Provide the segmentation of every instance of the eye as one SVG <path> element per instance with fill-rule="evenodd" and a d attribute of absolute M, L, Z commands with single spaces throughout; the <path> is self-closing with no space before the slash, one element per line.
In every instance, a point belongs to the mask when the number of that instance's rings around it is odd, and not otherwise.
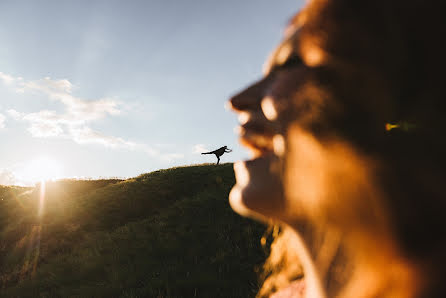
<path fill-rule="evenodd" d="M 300 66 L 304 63 L 303 62 L 300 56 L 296 55 L 292 55 L 282 64 L 277 66 L 278 69 L 286 69 L 294 67 Z"/>
<path fill-rule="evenodd" d="M 271 62 L 266 65 L 265 75 L 267 76 L 275 74 L 277 71 L 284 70 L 301 66 L 305 65 L 302 59 L 299 55 L 295 53 L 291 53 L 285 60 L 284 62 L 280 63 L 280 60 L 275 57 L 271 61 Z"/>
<path fill-rule="evenodd" d="M 304 64 L 300 56 L 296 55 L 292 55 L 286 59 L 284 63 L 274 65 L 271 70 L 271 73 L 275 73 L 276 71 L 288 69 L 296 67 L 301 66 Z"/>

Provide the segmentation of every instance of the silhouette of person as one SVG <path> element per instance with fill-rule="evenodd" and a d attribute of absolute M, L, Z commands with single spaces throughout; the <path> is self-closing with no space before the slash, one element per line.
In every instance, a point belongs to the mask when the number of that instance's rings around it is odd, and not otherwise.
<path fill-rule="evenodd" d="M 215 154 L 215 155 L 217 158 L 217 165 L 219 164 L 220 158 L 224 153 L 228 153 L 233 151 L 232 150 L 227 148 L 227 146 L 224 146 L 216 150 L 209 152 L 201 153 L 202 155 L 211 154 Z"/>

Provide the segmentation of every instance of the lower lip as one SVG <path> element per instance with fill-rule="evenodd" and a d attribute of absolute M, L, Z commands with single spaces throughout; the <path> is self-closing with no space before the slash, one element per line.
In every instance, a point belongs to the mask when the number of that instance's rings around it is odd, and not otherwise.
<path fill-rule="evenodd" d="M 246 187 L 251 180 L 257 181 L 265 180 L 265 176 L 269 176 L 273 173 L 278 171 L 274 167 L 275 161 L 277 161 L 277 157 L 271 153 L 252 158 L 251 160 L 239 161 L 234 164 L 234 169 L 236 177 L 237 183 L 239 186 Z"/>
<path fill-rule="evenodd" d="M 230 204 L 235 211 L 245 216 L 253 216 L 253 211 L 270 217 L 271 213 L 280 206 L 282 201 L 282 191 L 279 162 L 278 157 L 272 154 L 268 154 L 246 161 L 240 161 L 234 164 L 234 169 L 237 182 L 230 194 Z"/>

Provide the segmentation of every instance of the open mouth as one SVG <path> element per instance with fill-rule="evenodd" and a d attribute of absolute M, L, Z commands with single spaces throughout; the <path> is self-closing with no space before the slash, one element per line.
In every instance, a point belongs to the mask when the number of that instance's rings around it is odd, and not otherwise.
<path fill-rule="evenodd" d="M 273 135 L 265 135 L 259 132 L 247 129 L 243 127 L 239 127 L 239 140 L 241 144 L 249 150 L 254 158 L 256 158 L 274 153 L 273 139 Z"/>
<path fill-rule="evenodd" d="M 270 130 L 264 129 L 261 127 L 251 127 L 248 122 L 247 124 L 238 127 L 239 138 L 239 142 L 251 152 L 253 159 L 266 156 L 274 155 L 277 157 L 281 157 L 285 152 L 285 144 L 284 137 L 280 134 L 275 134 Z"/>
<path fill-rule="evenodd" d="M 257 115 L 250 114 L 248 118 L 243 114 L 239 117 L 240 125 L 237 129 L 239 136 L 239 142 L 251 152 L 251 159 L 235 162 L 234 169 L 237 183 L 232 190 L 230 196 L 230 202 L 233 209 L 241 215 L 253 217 L 259 220 L 265 220 L 264 215 L 268 216 L 271 212 L 280 207 L 280 204 L 274 203 L 274 198 L 278 198 L 282 197 L 282 187 L 280 177 L 281 168 L 280 165 L 281 142 L 282 138 L 273 131 L 268 120 Z"/>
<path fill-rule="evenodd" d="M 266 119 L 261 111 L 257 111 L 249 113 L 243 112 L 239 114 L 239 119 L 240 125 L 237 129 L 237 133 L 239 134 L 239 142 L 250 151 L 254 159 L 258 157 L 277 153 L 275 149 L 275 135 L 273 123 Z"/>

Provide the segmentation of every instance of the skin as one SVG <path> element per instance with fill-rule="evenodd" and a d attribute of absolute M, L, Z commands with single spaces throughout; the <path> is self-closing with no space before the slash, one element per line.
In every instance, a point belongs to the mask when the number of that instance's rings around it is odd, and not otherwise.
<path fill-rule="evenodd" d="M 445 27 L 439 16 L 440 1 L 392 1 L 386 4 L 371 2 L 359 4 L 353 1 L 336 1 L 312 0 L 285 31 L 285 38 L 267 61 L 263 78 L 231 98 L 228 105 L 239 115 L 240 126 L 239 130 L 240 142 L 252 152 L 252 159 L 235 163 L 236 183 L 229 197 L 232 208 L 242 215 L 268 222 L 272 219 L 286 225 L 295 231 L 302 244 L 300 255 L 305 275 L 306 297 L 360 297 L 397 297 L 410 297 L 430 286 L 419 276 L 442 276 L 435 256 L 427 252 L 445 246 L 435 235 L 430 237 L 423 231 L 440 231 L 437 227 L 442 226 L 441 212 L 443 208 L 440 160 L 444 160 L 443 138 L 439 137 L 444 129 L 439 111 L 444 111 L 442 98 L 443 44 L 440 38 Z M 330 281 L 335 279 L 329 267 L 338 260 L 328 255 L 325 266 L 319 262 L 318 252 L 326 252 L 338 246 L 345 259 L 343 263 L 353 270 L 340 270 L 347 273 L 341 294 L 331 289 Z M 406 121 L 417 126 L 415 130 L 396 128 L 385 131 L 386 125 Z M 421 195 L 427 199 L 418 200 Z"/>
<path fill-rule="evenodd" d="M 304 62 L 294 50 L 290 50 L 290 45 L 296 43 L 299 38 L 299 32 L 291 26 L 286 30 L 293 33 L 287 35 L 284 41 L 271 56 L 266 64 L 264 77 L 236 95 L 229 100 L 230 107 L 239 115 L 240 125 L 238 130 L 241 144 L 248 148 L 253 153 L 253 159 L 236 163 L 235 168 L 237 183 L 230 196 L 230 202 L 237 212 L 260 219 L 273 218 L 289 223 L 295 220 L 295 216 L 286 208 L 288 204 L 283 182 L 285 172 L 284 165 L 289 154 L 288 150 L 287 137 L 293 117 L 293 110 L 290 105 L 291 99 L 297 95 L 312 71 Z"/>
<path fill-rule="evenodd" d="M 295 148 L 290 148 L 289 133 L 297 134 L 292 125 L 296 116 L 300 111 L 291 105 L 292 100 L 300 94 L 307 81 L 313 74 L 314 56 L 305 63 L 305 55 L 299 54 L 300 26 L 292 25 L 287 28 L 284 40 L 266 63 L 264 77 L 234 96 L 229 101 L 230 106 L 239 116 L 240 126 L 238 130 L 241 144 L 251 151 L 253 156 L 251 160 L 237 162 L 234 166 L 237 182 L 230 194 L 230 203 L 234 210 L 242 215 L 265 221 L 269 219 L 279 220 L 294 228 L 296 232 L 303 229 L 306 224 L 296 212 L 297 208 L 293 207 L 295 200 L 287 194 L 288 190 L 284 187 L 287 176 L 286 163 L 296 152 Z M 299 252 L 306 276 L 306 291 L 307 297 L 325 297 L 317 269 L 312 259 L 311 252 L 307 249 L 309 238 L 299 233 L 295 236 L 301 241 L 296 248 Z M 317 147 L 310 150 L 317 151 Z"/>
<path fill-rule="evenodd" d="M 344 268 L 350 263 L 341 256 L 352 252 L 343 251 L 345 243 L 356 248 L 355 258 L 374 260 L 373 264 L 363 265 L 364 271 L 356 270 L 356 274 L 369 281 L 369 286 L 361 282 L 364 297 L 371 293 L 379 282 L 373 278 L 381 278 L 394 285 L 393 277 L 406 281 L 411 277 L 401 278 L 403 273 L 391 273 L 387 276 L 368 276 L 366 272 L 373 272 L 373 266 L 384 268 L 392 259 L 394 269 L 388 272 L 407 272 L 403 261 L 397 261 L 398 254 L 381 200 L 382 195 L 374 181 L 374 162 L 365 155 L 355 150 L 356 146 L 344 139 L 332 119 L 336 119 L 338 106 L 319 92 L 324 88 L 313 88 L 320 77 L 320 68 L 327 65 L 326 53 L 316 45 L 313 34 L 306 27 L 311 25 L 306 17 L 302 14 L 296 16 L 286 30 L 284 39 L 265 64 L 264 77 L 229 99 L 229 106 L 238 114 L 240 123 L 239 132 L 240 142 L 252 152 L 253 159 L 237 162 L 234 166 L 237 182 L 230 194 L 229 200 L 232 207 L 239 214 L 266 222 L 273 220 L 284 223 L 294 231 L 298 240 L 296 247 L 305 275 L 305 297 L 323 297 L 348 296 L 338 292 L 344 286 L 333 268 L 343 265 L 346 281 L 350 272 Z M 331 224 L 316 228 L 314 222 Z M 350 229 L 352 222 L 356 224 L 355 229 Z M 322 249 L 325 255 L 317 255 Z M 317 126 L 317 135 L 313 130 Z M 359 196 L 364 200 L 356 200 Z M 350 289 L 354 294 L 356 289 Z M 360 234 L 353 233 L 360 230 Z M 354 243 L 347 240 L 354 239 Z"/>

